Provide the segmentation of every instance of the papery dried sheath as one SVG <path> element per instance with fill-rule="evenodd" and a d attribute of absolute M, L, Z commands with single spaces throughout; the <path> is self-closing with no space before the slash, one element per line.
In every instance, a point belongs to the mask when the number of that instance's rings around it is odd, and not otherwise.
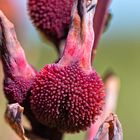
<path fill-rule="evenodd" d="M 100 127 L 97 133 L 95 138 L 92 140 L 123 140 L 123 135 L 121 123 L 119 121 L 116 115 L 112 114 L 110 114 L 110 115 L 103 123 Z"/>

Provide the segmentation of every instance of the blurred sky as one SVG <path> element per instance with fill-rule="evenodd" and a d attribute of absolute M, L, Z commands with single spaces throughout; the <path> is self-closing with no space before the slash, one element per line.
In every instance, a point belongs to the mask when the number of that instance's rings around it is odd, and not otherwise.
<path fill-rule="evenodd" d="M 111 9 L 111 11 L 113 15 L 113 19 L 111 25 L 112 27 L 113 25 L 113 31 L 118 32 L 123 31 L 128 35 L 127 33 L 129 33 L 133 34 L 138 33 L 140 32 L 140 9 L 139 11 L 140 5 L 140 0 L 112 0 Z"/>
<path fill-rule="evenodd" d="M 140 0 L 132 0 L 134 1 L 130 0 L 112 0 L 111 9 L 112 12 L 115 17 L 114 18 L 115 21 L 121 21 L 119 23 L 122 25 L 120 26 L 127 28 L 127 26 L 131 25 L 135 26 L 133 25 L 139 26 L 140 20 L 140 10 L 139 12 L 140 4 Z M 116 22 L 116 26 L 118 26 L 120 25 Z"/>

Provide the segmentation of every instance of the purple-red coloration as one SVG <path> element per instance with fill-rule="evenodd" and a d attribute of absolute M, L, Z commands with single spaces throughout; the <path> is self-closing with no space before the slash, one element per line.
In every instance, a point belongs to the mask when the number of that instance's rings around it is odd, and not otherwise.
<path fill-rule="evenodd" d="M 14 77 L 5 77 L 4 82 L 4 91 L 5 95 L 7 98 L 9 102 L 9 103 L 13 103 L 17 102 L 20 103 L 24 103 L 22 102 L 26 99 L 27 93 L 29 90 L 32 84 L 33 80 L 33 78 L 25 79 L 27 78 L 21 77 L 16 76 Z"/>
<path fill-rule="evenodd" d="M 49 39 L 51 37 L 58 39 L 61 39 L 65 37 L 67 34 L 69 28 L 70 18 L 71 9 L 72 9 L 73 0 L 29 0 L 28 3 L 28 8 L 29 14 L 33 22 L 37 28 L 38 29 L 47 35 L 48 35 Z"/>
<path fill-rule="evenodd" d="M 13 24 L 9 21 L 8 20 L 0 10 L 0 51 L 4 74 L 4 93 L 8 99 L 9 103 L 15 103 L 13 102 L 23 103 L 23 101 L 26 97 L 27 93 L 29 90 L 33 81 L 33 78 L 36 74 L 36 72 L 34 68 L 28 64 L 28 63 L 25 56 L 24 51 L 21 46 L 16 37 L 16 35 Z"/>
<path fill-rule="evenodd" d="M 31 124 L 32 128 L 31 132 L 36 135 L 38 135 L 42 137 L 43 138 L 51 140 L 62 140 L 63 135 L 64 134 L 58 131 L 57 128 L 50 128 L 42 124 L 40 124 L 33 114 L 30 108 L 30 105 L 28 95 L 29 95 L 31 86 L 35 76 L 36 76 L 36 70 L 30 65 L 28 63 L 25 56 L 24 51 L 21 46 L 17 39 L 14 27 L 12 23 L 7 19 L 1 11 L 0 12 L 0 56 L 3 68 L 4 74 L 4 94 L 5 94 L 8 101 L 11 105 L 16 102 L 23 106 L 24 108 L 24 114 L 29 120 Z M 9 118 L 9 120 L 13 120 L 13 118 Z M 15 131 L 17 132 L 17 130 L 14 126 Z M 15 120 L 13 123 L 16 124 Z M 18 119 L 20 118 L 15 117 Z"/>
<path fill-rule="evenodd" d="M 92 69 L 91 64 L 91 53 L 94 40 L 93 23 L 93 15 L 95 11 L 94 5 L 96 5 L 96 1 L 92 1 L 88 6 L 85 0 L 76 0 L 73 7 L 72 14 L 72 22 L 68 36 L 66 42 L 65 48 L 62 56 L 58 63 L 45 66 L 36 77 L 33 84 L 31 92 L 30 100 L 31 108 L 33 112 L 36 117 L 41 123 L 50 127 L 57 127 L 59 131 L 66 132 L 78 132 L 81 130 L 85 130 L 93 123 L 94 123 L 97 117 L 101 112 L 104 101 L 104 88 L 103 83 L 101 79 L 94 69 Z"/>
<path fill-rule="evenodd" d="M 78 63 L 76 63 L 69 66 L 63 67 L 62 67 L 57 64 L 52 65 L 48 65 L 43 69 L 41 71 L 37 77 L 35 81 L 34 87 L 32 91 L 31 106 L 36 115 L 36 116 L 42 123 L 47 125 L 51 127 L 58 127 L 61 131 L 74 132 L 81 130 L 84 130 L 89 126 L 95 121 L 95 116 L 99 115 L 102 108 L 102 102 L 104 94 L 103 91 L 103 84 L 96 72 L 93 72 L 87 75 L 87 74 L 82 71 L 82 68 L 80 68 Z"/>
<path fill-rule="evenodd" d="M 37 75 L 33 68 L 29 65 L 27 61 L 23 50 L 16 38 L 16 37 L 12 24 L 9 28 L 5 27 L 7 20 L 1 24 L 2 32 L 1 40 L 4 40 L 2 45 L 0 47 L 2 47 L 1 51 L 1 55 L 5 77 L 5 81 L 4 86 L 5 93 L 10 102 L 17 102 L 24 105 L 25 109 L 25 114 L 31 114 L 27 118 L 36 118 L 39 122 L 48 127 L 53 128 L 62 132 L 78 132 L 81 130 L 85 130 L 93 123 L 94 123 L 98 115 L 100 115 L 104 101 L 104 88 L 102 80 L 96 72 L 91 66 L 91 54 L 94 40 L 93 21 L 93 16 L 95 12 L 96 2 L 98 1 L 75 0 L 72 12 L 72 22 L 67 38 L 64 51 L 60 60 L 55 64 L 50 65 L 46 65 Z M 10 43 L 9 40 L 13 40 Z M 31 86 L 31 92 L 29 91 Z M 26 108 L 27 105 L 30 108 Z M 33 80 L 34 76 L 36 78 Z"/>

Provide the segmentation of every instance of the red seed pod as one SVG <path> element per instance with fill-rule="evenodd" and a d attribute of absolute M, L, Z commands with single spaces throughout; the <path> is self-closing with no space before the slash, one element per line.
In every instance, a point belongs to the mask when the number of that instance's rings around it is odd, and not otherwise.
<path fill-rule="evenodd" d="M 96 1 L 92 1 L 87 5 L 87 0 L 76 0 L 74 3 L 72 13 L 72 22 L 68 36 L 66 42 L 64 51 L 60 60 L 56 64 L 46 65 L 40 72 L 36 77 L 32 87 L 30 101 L 32 110 L 36 117 L 41 123 L 46 125 L 50 127 L 55 127 L 59 130 L 65 132 L 78 132 L 81 130 L 86 130 L 91 124 L 95 122 L 97 116 L 100 115 L 104 101 L 104 88 L 103 83 L 100 77 L 96 72 L 91 66 L 91 53 L 94 40 L 93 23 L 93 16 L 95 11 Z"/>
<path fill-rule="evenodd" d="M 58 0 L 60 1 L 54 0 L 29 0 L 28 3 L 28 8 L 29 14 L 32 20 L 32 21 L 37 28 L 38 29 L 47 35 L 47 37 L 48 37 L 54 40 L 54 38 L 57 39 L 61 39 L 65 37 L 66 37 L 69 27 L 70 19 L 70 15 L 72 7 L 73 1 L 74 0 Z"/>

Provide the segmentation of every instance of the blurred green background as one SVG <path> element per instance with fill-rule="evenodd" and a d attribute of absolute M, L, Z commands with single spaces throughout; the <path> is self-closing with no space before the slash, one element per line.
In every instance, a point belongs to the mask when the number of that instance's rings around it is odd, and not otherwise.
<path fill-rule="evenodd" d="M 94 66 L 99 73 L 102 74 L 109 68 L 113 69 L 117 73 L 121 80 L 121 88 L 118 101 L 117 113 L 122 124 L 123 128 L 124 136 L 124 140 L 140 140 L 140 132 L 139 134 L 140 126 L 140 79 L 140 43 L 140 11 L 138 5 L 140 5 L 140 1 L 136 0 L 132 1 L 124 0 L 114 0 L 111 6 L 111 10 L 113 14 L 113 18 L 110 26 L 107 32 L 103 36 L 100 43 L 95 61 Z M 47 63 L 52 63 L 56 59 L 57 55 L 50 43 L 46 44 L 41 42 L 27 15 L 26 6 L 26 1 L 24 0 L 22 2 L 17 0 L 0 0 L 0 9 L 2 9 L 15 25 L 17 31 L 18 37 L 21 43 L 25 50 L 29 62 L 39 69 L 43 67 Z M 2 84 L 3 74 L 1 64 L 0 65 L 0 140 L 19 140 L 13 132 L 5 122 L 3 117 L 6 103 L 2 90 Z M 79 133 L 81 134 L 69 135 L 65 135 L 65 140 L 83 140 L 85 136 L 85 133 Z M 7 8 L 12 8 L 8 10 Z"/>

